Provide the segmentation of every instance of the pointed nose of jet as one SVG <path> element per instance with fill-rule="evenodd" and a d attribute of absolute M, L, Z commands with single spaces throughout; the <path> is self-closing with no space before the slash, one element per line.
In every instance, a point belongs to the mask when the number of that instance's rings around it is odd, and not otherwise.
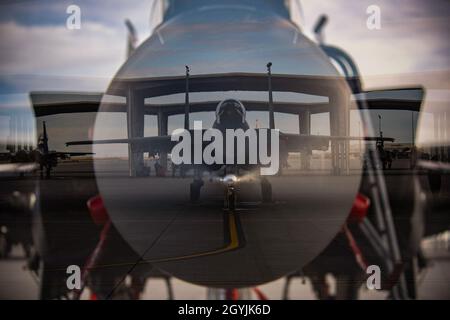
<path fill-rule="evenodd" d="M 354 174 L 341 180 L 333 175 L 331 170 L 333 158 L 322 151 L 320 163 L 307 152 L 299 160 L 298 153 L 290 158 L 280 145 L 280 153 L 286 154 L 283 170 L 276 176 L 241 179 L 253 176 L 251 169 L 239 166 L 232 171 L 223 170 L 185 167 L 177 169 L 171 166 L 173 178 L 165 177 L 165 170 L 159 170 L 164 160 L 169 171 L 170 162 L 162 156 L 159 161 L 147 162 L 150 176 L 142 179 L 121 179 L 132 171 L 115 162 L 111 166 L 120 173 L 120 178 L 107 178 L 100 172 L 97 176 L 97 183 L 114 225 L 131 246 L 146 262 L 187 281 L 209 286 L 234 287 L 253 286 L 273 280 L 302 267 L 320 253 L 339 231 L 348 214 L 360 183 L 360 175 Z M 289 75 L 275 86 L 274 96 L 302 92 L 289 76 L 309 76 L 336 77 L 338 73 L 323 52 L 286 18 L 269 11 L 243 7 L 208 6 L 198 10 L 191 10 L 173 17 L 157 28 L 154 34 L 140 46 L 118 72 L 109 90 L 110 94 L 130 95 L 132 119 L 143 119 L 143 115 L 132 111 L 148 109 L 135 107 L 133 98 L 150 106 L 152 98 L 162 98 L 153 104 L 159 111 L 157 132 L 167 135 L 170 115 L 184 116 L 186 111 L 171 113 L 169 104 L 159 103 L 166 98 L 175 100 L 184 94 L 185 83 L 177 79 L 159 88 L 157 82 L 143 81 L 148 78 L 185 76 L 185 66 L 189 65 L 192 77 L 190 81 L 191 103 L 195 98 L 206 99 L 212 103 L 232 94 L 227 90 L 241 90 L 242 96 L 231 99 L 239 104 L 242 98 L 242 119 L 246 119 L 246 109 L 249 122 L 215 122 L 213 126 L 224 128 L 241 128 L 245 131 L 259 105 L 250 108 L 251 100 L 267 98 L 265 73 L 267 62 L 272 61 L 274 74 Z M 259 74 L 255 81 L 244 75 L 240 81 L 224 76 L 224 87 L 195 76 L 230 73 Z M 300 110 L 288 116 L 281 114 L 276 123 L 283 123 L 286 131 L 295 132 L 299 130 Z M 226 117 L 236 113 L 236 104 L 208 110 L 210 119 L 223 111 Z M 333 98 L 333 108 L 348 106 L 347 95 L 340 91 Z M 141 165 L 144 160 L 140 150 L 135 156 L 131 144 L 129 162 Z M 321 83 L 310 95 L 331 94 Z M 202 157 L 200 143 L 193 143 L 192 155 Z M 233 213 L 224 215 L 224 203 L 237 205 Z M 246 148 L 234 148 L 226 154 L 232 159 Z M 111 126 L 98 115 L 95 128 Z M 333 92 L 342 89 L 349 91 L 343 80 L 339 78 L 339 84 Z M 223 186 L 232 183 L 236 193 L 226 193 Z M 147 129 L 147 122 L 135 120 L 136 128 Z M 99 159 L 95 165 L 99 173 L 106 164 Z M 266 165 L 270 163 L 271 151 L 266 153 Z M 314 171 L 304 175 L 311 162 Z M 222 183 L 216 183 L 215 176 L 223 177 Z M 310 85 L 303 82 L 307 88 L 315 87 L 317 81 Z M 196 113 L 192 104 L 190 111 L 196 116 L 203 111 Z M 110 108 L 107 100 L 100 108 Z M 235 178 L 239 178 L 239 183 L 233 185 Z M 126 133 L 130 122 L 123 128 Z M 278 144 L 270 141 L 271 148 Z M 236 177 L 225 174 L 235 172 Z M 328 121 L 328 127 L 336 121 Z M 113 90 L 118 87 L 125 90 Z"/>

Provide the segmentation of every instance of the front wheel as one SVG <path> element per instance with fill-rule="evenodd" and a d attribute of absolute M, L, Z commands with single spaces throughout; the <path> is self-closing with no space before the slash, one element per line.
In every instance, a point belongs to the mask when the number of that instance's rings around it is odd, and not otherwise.
<path fill-rule="evenodd" d="M 3 259 L 8 257 L 10 253 L 11 249 L 11 244 L 8 238 L 7 234 L 1 233 L 0 234 L 0 259 Z"/>
<path fill-rule="evenodd" d="M 47 166 L 49 167 L 46 167 L 46 178 L 50 178 L 51 172 L 51 166 Z"/>
<path fill-rule="evenodd" d="M 203 185 L 203 181 L 198 181 L 196 180 L 190 184 L 190 198 L 191 202 L 195 202 L 199 200 L 200 196 L 201 188 Z"/>
<path fill-rule="evenodd" d="M 261 190 L 262 198 L 263 202 L 268 203 L 272 202 L 272 187 L 270 183 L 267 179 L 262 179 L 261 182 Z"/>
<path fill-rule="evenodd" d="M 234 188 L 233 187 L 229 187 L 227 190 L 226 194 L 227 198 L 226 201 L 226 206 L 228 210 L 233 211 L 236 209 L 236 193 Z"/>

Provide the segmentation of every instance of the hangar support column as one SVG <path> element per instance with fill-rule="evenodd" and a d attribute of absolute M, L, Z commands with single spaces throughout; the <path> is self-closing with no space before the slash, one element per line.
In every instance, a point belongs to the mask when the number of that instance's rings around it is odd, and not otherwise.
<path fill-rule="evenodd" d="M 448 119 L 449 115 L 447 110 L 443 110 L 440 119 L 441 117 L 441 138 L 442 154 L 442 158 L 440 158 L 444 161 L 449 161 L 448 155 L 449 157 L 448 146 L 450 138 L 448 132 L 449 128 L 448 127 L 450 120 Z"/>
<path fill-rule="evenodd" d="M 130 139 L 144 136 L 144 95 L 136 91 L 132 88 L 128 88 L 127 97 L 127 128 L 128 138 Z M 132 177 L 143 176 L 146 172 L 143 159 L 143 150 L 137 146 L 130 143 L 128 146 L 129 164 L 129 175 Z"/>
<path fill-rule="evenodd" d="M 448 130 L 449 130 L 448 126 L 449 122 L 450 122 L 448 118 L 449 116 L 448 112 L 449 111 L 443 110 L 440 117 L 441 121 L 441 127 L 440 125 L 441 135 L 441 139 L 440 143 L 441 147 L 441 160 L 444 161 L 448 161 L 448 143 L 449 139 Z"/>
<path fill-rule="evenodd" d="M 333 94 L 329 96 L 330 112 L 330 132 L 332 136 L 346 137 L 348 134 L 349 123 L 348 100 L 344 95 L 338 94 Z M 331 147 L 332 171 L 333 175 L 339 175 L 344 173 L 348 173 L 349 165 L 348 161 L 349 159 L 349 142 L 346 140 L 331 140 Z"/>
<path fill-rule="evenodd" d="M 448 130 L 448 126 L 450 123 L 449 114 L 445 111 L 437 111 L 433 114 L 434 120 L 434 141 L 435 141 L 432 154 L 438 161 L 443 161 L 450 156 L 450 151 L 448 146 L 449 135 Z"/>
<path fill-rule="evenodd" d="M 167 136 L 168 134 L 168 115 L 165 113 L 160 109 L 158 112 L 158 135 L 161 136 Z M 164 171 L 167 171 L 167 163 L 168 157 L 167 152 L 160 152 L 160 165 L 163 167 Z"/>
<path fill-rule="evenodd" d="M 8 151 L 12 153 L 15 152 L 14 147 L 14 117 L 12 116 L 10 116 L 9 121 L 9 135 L 7 141 L 7 147 Z"/>
<path fill-rule="evenodd" d="M 27 120 L 27 126 L 26 124 L 27 130 L 27 135 L 26 133 L 27 141 L 27 149 L 28 151 L 32 151 L 33 148 L 32 147 L 34 142 L 33 135 L 33 119 L 30 117 L 28 117 Z"/>
<path fill-rule="evenodd" d="M 17 120 L 18 124 L 17 126 L 18 138 L 18 150 L 25 150 L 25 138 L 24 134 L 25 130 L 25 119 L 23 115 L 21 114 L 17 116 Z"/>
<path fill-rule="evenodd" d="M 311 132 L 311 112 L 308 110 L 299 113 L 299 133 L 302 134 L 309 135 Z M 310 168 L 310 161 L 312 152 L 311 148 L 309 146 L 305 147 L 304 147 L 300 154 L 301 169 L 304 170 L 309 170 Z"/>
<path fill-rule="evenodd" d="M 435 142 L 439 142 L 439 116 L 438 112 L 434 112 L 433 115 L 433 122 L 434 136 L 434 140 Z M 439 160 L 439 152 L 438 143 L 435 143 L 435 146 L 432 147 L 431 154 L 434 159 L 434 156 L 436 160 Z"/>
<path fill-rule="evenodd" d="M 18 132 L 18 116 L 16 115 L 12 115 L 10 119 L 10 125 L 11 139 L 10 143 L 11 147 L 11 151 L 12 153 L 16 153 L 18 150 L 18 137 L 19 139 Z"/>
<path fill-rule="evenodd" d="M 444 125 L 445 131 L 445 146 L 446 152 L 447 162 L 450 162 L 450 113 L 447 109 L 445 112 L 445 121 Z"/>
<path fill-rule="evenodd" d="M 443 134 L 443 123 L 444 125 L 443 118 L 443 112 L 439 112 L 438 117 L 438 147 L 439 161 L 443 161 L 443 156 L 444 154 L 443 149 L 443 143 L 444 139 Z"/>

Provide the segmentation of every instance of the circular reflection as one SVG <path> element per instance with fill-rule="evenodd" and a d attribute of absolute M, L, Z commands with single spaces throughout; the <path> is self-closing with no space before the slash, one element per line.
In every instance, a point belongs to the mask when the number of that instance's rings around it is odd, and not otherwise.
<path fill-rule="evenodd" d="M 357 111 L 350 111 L 350 91 L 325 55 L 311 42 L 299 34 L 292 40 L 295 27 L 277 16 L 237 10 L 232 16 L 238 23 L 229 23 L 224 13 L 212 8 L 185 14 L 162 25 L 158 30 L 164 41 L 155 36 L 148 39 L 118 72 L 101 104 L 95 127 L 95 140 L 135 138 L 129 145 L 123 140 L 94 146 L 97 183 L 112 221 L 123 237 L 146 262 L 184 280 L 203 285 L 225 287 L 253 286 L 273 280 L 299 269 L 320 253 L 339 231 L 347 216 L 358 190 L 361 176 L 361 155 L 364 151 L 359 142 L 305 138 L 308 134 L 341 136 L 350 135 L 347 127 L 357 126 Z M 244 164 L 193 166 L 174 164 L 173 142 L 167 152 L 167 139 L 149 140 L 144 144 L 138 143 L 139 137 L 168 136 L 175 129 L 184 128 L 185 100 L 184 65 L 190 65 L 190 128 L 194 130 L 194 120 L 202 121 L 202 129 L 215 129 L 222 133 L 228 128 L 257 131 L 269 127 L 266 63 L 273 61 L 275 126 L 279 131 L 279 151 L 265 154 L 278 169 L 271 175 L 261 175 L 260 167 L 246 164 L 251 155 L 251 142 L 242 149 L 236 149 L 234 161 L 243 153 Z M 217 111 L 217 107 L 227 98 L 239 103 L 222 103 L 227 109 Z M 312 82 L 296 79 L 300 75 L 310 76 Z M 244 80 L 233 77 L 233 73 L 247 74 Z M 112 109 L 129 113 L 110 113 Z M 210 79 L 208 75 L 226 74 Z M 211 18 L 216 26 L 210 29 Z M 267 145 L 274 150 L 274 141 Z M 217 113 L 222 117 L 218 124 Z M 156 77 L 164 83 L 156 83 Z"/>

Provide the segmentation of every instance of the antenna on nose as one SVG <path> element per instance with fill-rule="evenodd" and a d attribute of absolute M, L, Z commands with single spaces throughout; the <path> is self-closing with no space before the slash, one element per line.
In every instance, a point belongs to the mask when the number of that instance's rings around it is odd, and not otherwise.
<path fill-rule="evenodd" d="M 185 130 L 189 130 L 189 125 L 190 121 L 189 117 L 190 111 L 189 92 L 189 74 L 190 70 L 189 66 L 185 65 L 186 71 L 186 75 L 185 80 L 186 84 L 185 97 L 185 111 L 184 124 L 184 128 Z"/>
<path fill-rule="evenodd" d="M 275 129 L 275 123 L 273 105 L 273 101 L 272 82 L 272 75 L 271 70 L 272 64 L 270 61 L 267 65 L 268 77 L 268 81 L 269 101 L 269 128 L 271 129 Z"/>
<path fill-rule="evenodd" d="M 324 40 L 323 30 L 326 25 L 328 22 L 328 16 L 326 15 L 321 15 L 315 25 L 314 30 L 313 30 L 317 41 L 319 44 L 323 44 Z"/>

